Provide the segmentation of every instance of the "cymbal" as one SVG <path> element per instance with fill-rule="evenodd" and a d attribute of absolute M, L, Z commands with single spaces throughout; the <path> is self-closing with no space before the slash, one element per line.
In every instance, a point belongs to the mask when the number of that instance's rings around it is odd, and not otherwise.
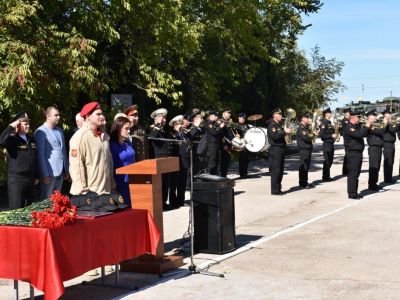
<path fill-rule="evenodd" d="M 248 121 L 255 121 L 259 120 L 263 118 L 263 115 L 259 114 L 255 114 L 257 115 L 252 115 L 248 117 L 247 118 Z"/>

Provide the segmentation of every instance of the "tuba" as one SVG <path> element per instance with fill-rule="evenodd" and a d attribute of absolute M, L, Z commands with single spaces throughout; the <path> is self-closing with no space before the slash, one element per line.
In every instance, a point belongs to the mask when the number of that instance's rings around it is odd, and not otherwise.
<path fill-rule="evenodd" d="M 292 142 L 292 137 L 293 135 L 292 130 L 294 127 L 292 123 L 291 125 L 291 121 L 296 117 L 296 113 L 294 109 L 290 108 L 289 108 L 287 109 L 286 110 L 286 117 L 284 123 L 284 129 L 290 129 L 291 131 L 291 133 L 287 134 L 285 134 L 285 138 L 286 144 L 291 144 Z"/>
<path fill-rule="evenodd" d="M 319 119 L 321 115 L 321 113 L 319 109 L 315 109 L 312 115 L 311 129 L 313 136 L 312 143 L 315 143 L 317 137 L 319 132 L 318 127 L 319 129 Z"/>

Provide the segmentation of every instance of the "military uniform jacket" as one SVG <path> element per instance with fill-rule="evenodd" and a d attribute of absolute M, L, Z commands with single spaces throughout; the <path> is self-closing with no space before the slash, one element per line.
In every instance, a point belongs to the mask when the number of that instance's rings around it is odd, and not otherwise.
<path fill-rule="evenodd" d="M 188 130 L 187 135 L 187 136 L 190 140 L 195 141 L 200 141 L 203 135 L 203 129 L 201 127 L 193 126 Z"/>
<path fill-rule="evenodd" d="M 153 149 L 155 158 L 163 157 L 167 157 L 171 155 L 173 151 L 173 149 L 171 143 L 172 142 L 153 140 L 151 140 L 151 145 Z M 162 128 L 157 125 L 154 124 L 150 126 L 149 134 L 149 138 L 154 138 L 171 139 L 171 137 L 165 130 L 163 126 Z"/>
<path fill-rule="evenodd" d="M 146 134 L 145 129 L 139 125 L 140 126 L 132 126 L 130 129 L 131 139 L 132 145 L 135 151 L 135 160 L 136 162 L 141 161 L 148 158 L 149 157 L 148 148 L 148 140 Z"/>
<path fill-rule="evenodd" d="M 70 193 L 73 195 L 85 194 L 90 191 L 99 194 L 109 194 L 114 187 L 116 186 L 113 175 L 113 163 L 112 156 L 109 145 L 109 136 L 103 132 L 100 136 L 91 130 L 86 123 L 72 136 L 70 141 L 69 160 L 70 169 L 69 170 L 72 181 Z"/>
<path fill-rule="evenodd" d="M 285 136 L 285 132 L 283 126 L 280 124 L 275 122 L 272 119 L 268 126 L 267 133 L 268 139 L 271 146 L 280 146 L 282 147 L 286 145 Z"/>
<path fill-rule="evenodd" d="M 341 134 L 344 135 L 344 131 L 345 127 L 349 125 L 349 123 L 350 123 L 348 119 L 344 118 L 343 118 L 341 122 Z"/>
<path fill-rule="evenodd" d="M 0 134 L 0 145 L 7 150 L 8 177 L 17 178 L 22 178 L 35 179 L 39 178 L 37 163 L 36 152 L 36 146 L 34 138 L 32 136 L 26 135 L 28 142 L 27 142 L 17 134 L 15 133 L 15 129 L 10 125 Z"/>
<path fill-rule="evenodd" d="M 384 144 L 383 138 L 386 128 L 378 128 L 372 127 L 369 132 L 368 136 L 367 137 L 367 142 L 369 146 L 378 146 L 382 147 Z"/>
<path fill-rule="evenodd" d="M 173 156 L 179 156 L 180 166 L 185 169 L 189 168 L 189 164 L 190 158 L 188 144 L 187 145 L 188 138 L 186 134 L 182 132 L 182 133 L 177 132 L 175 131 L 172 135 L 174 139 L 186 141 L 187 142 L 178 143 L 174 143 L 173 147 L 174 151 L 173 152 Z"/>
<path fill-rule="evenodd" d="M 365 146 L 364 143 L 364 136 L 365 138 L 368 134 L 369 130 L 367 127 L 361 127 L 360 124 L 353 124 L 349 122 L 347 126 L 344 127 L 344 139 L 345 149 L 351 151 L 363 151 Z"/>
<path fill-rule="evenodd" d="M 221 145 L 222 137 L 222 131 L 218 124 L 215 122 L 207 121 L 205 128 L 205 132 L 207 140 L 207 145 L 210 146 L 210 145 L 215 146 L 219 146 Z"/>
<path fill-rule="evenodd" d="M 332 143 L 336 142 L 335 141 L 335 139 L 331 136 L 335 133 L 335 129 L 332 125 L 331 121 L 325 118 L 320 127 L 320 134 L 319 132 L 320 137 L 323 142 Z"/>
<path fill-rule="evenodd" d="M 383 138 L 384 142 L 395 143 L 396 139 L 396 134 L 397 130 L 392 124 L 388 124 L 385 129 L 386 129 Z"/>
<path fill-rule="evenodd" d="M 310 151 L 313 147 L 312 141 L 313 135 L 311 134 L 309 129 L 308 126 L 303 126 L 305 125 L 300 124 L 297 129 L 296 140 L 297 138 L 297 145 L 299 149 L 310 149 Z"/>
<path fill-rule="evenodd" d="M 231 142 L 234 137 L 235 137 L 232 126 L 229 122 L 225 122 L 225 128 L 224 126 L 221 130 L 222 134 L 222 145 L 225 146 L 230 147 L 232 146 Z"/>

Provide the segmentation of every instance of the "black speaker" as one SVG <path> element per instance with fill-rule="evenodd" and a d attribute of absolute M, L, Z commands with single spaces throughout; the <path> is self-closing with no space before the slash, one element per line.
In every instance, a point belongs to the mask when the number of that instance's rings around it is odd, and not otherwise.
<path fill-rule="evenodd" d="M 194 183 L 193 188 L 194 228 L 194 250 L 197 252 L 219 254 L 226 253 L 235 250 L 235 220 L 233 183 L 230 181 L 226 183 Z"/>

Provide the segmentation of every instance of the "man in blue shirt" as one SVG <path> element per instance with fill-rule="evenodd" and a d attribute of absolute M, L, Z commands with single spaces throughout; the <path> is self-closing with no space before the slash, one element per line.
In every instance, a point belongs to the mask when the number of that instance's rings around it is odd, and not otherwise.
<path fill-rule="evenodd" d="M 35 138 L 37 145 L 37 157 L 40 174 L 41 190 L 41 194 L 40 198 L 43 199 L 49 198 L 53 191 L 57 190 L 61 191 L 63 179 L 69 177 L 68 168 L 69 170 L 68 162 L 68 158 L 66 150 L 66 146 L 64 136 L 62 129 L 57 126 L 60 119 L 60 113 L 56 107 L 51 106 L 46 109 L 45 113 L 46 119 L 45 123 L 36 130 L 35 134 Z"/>

